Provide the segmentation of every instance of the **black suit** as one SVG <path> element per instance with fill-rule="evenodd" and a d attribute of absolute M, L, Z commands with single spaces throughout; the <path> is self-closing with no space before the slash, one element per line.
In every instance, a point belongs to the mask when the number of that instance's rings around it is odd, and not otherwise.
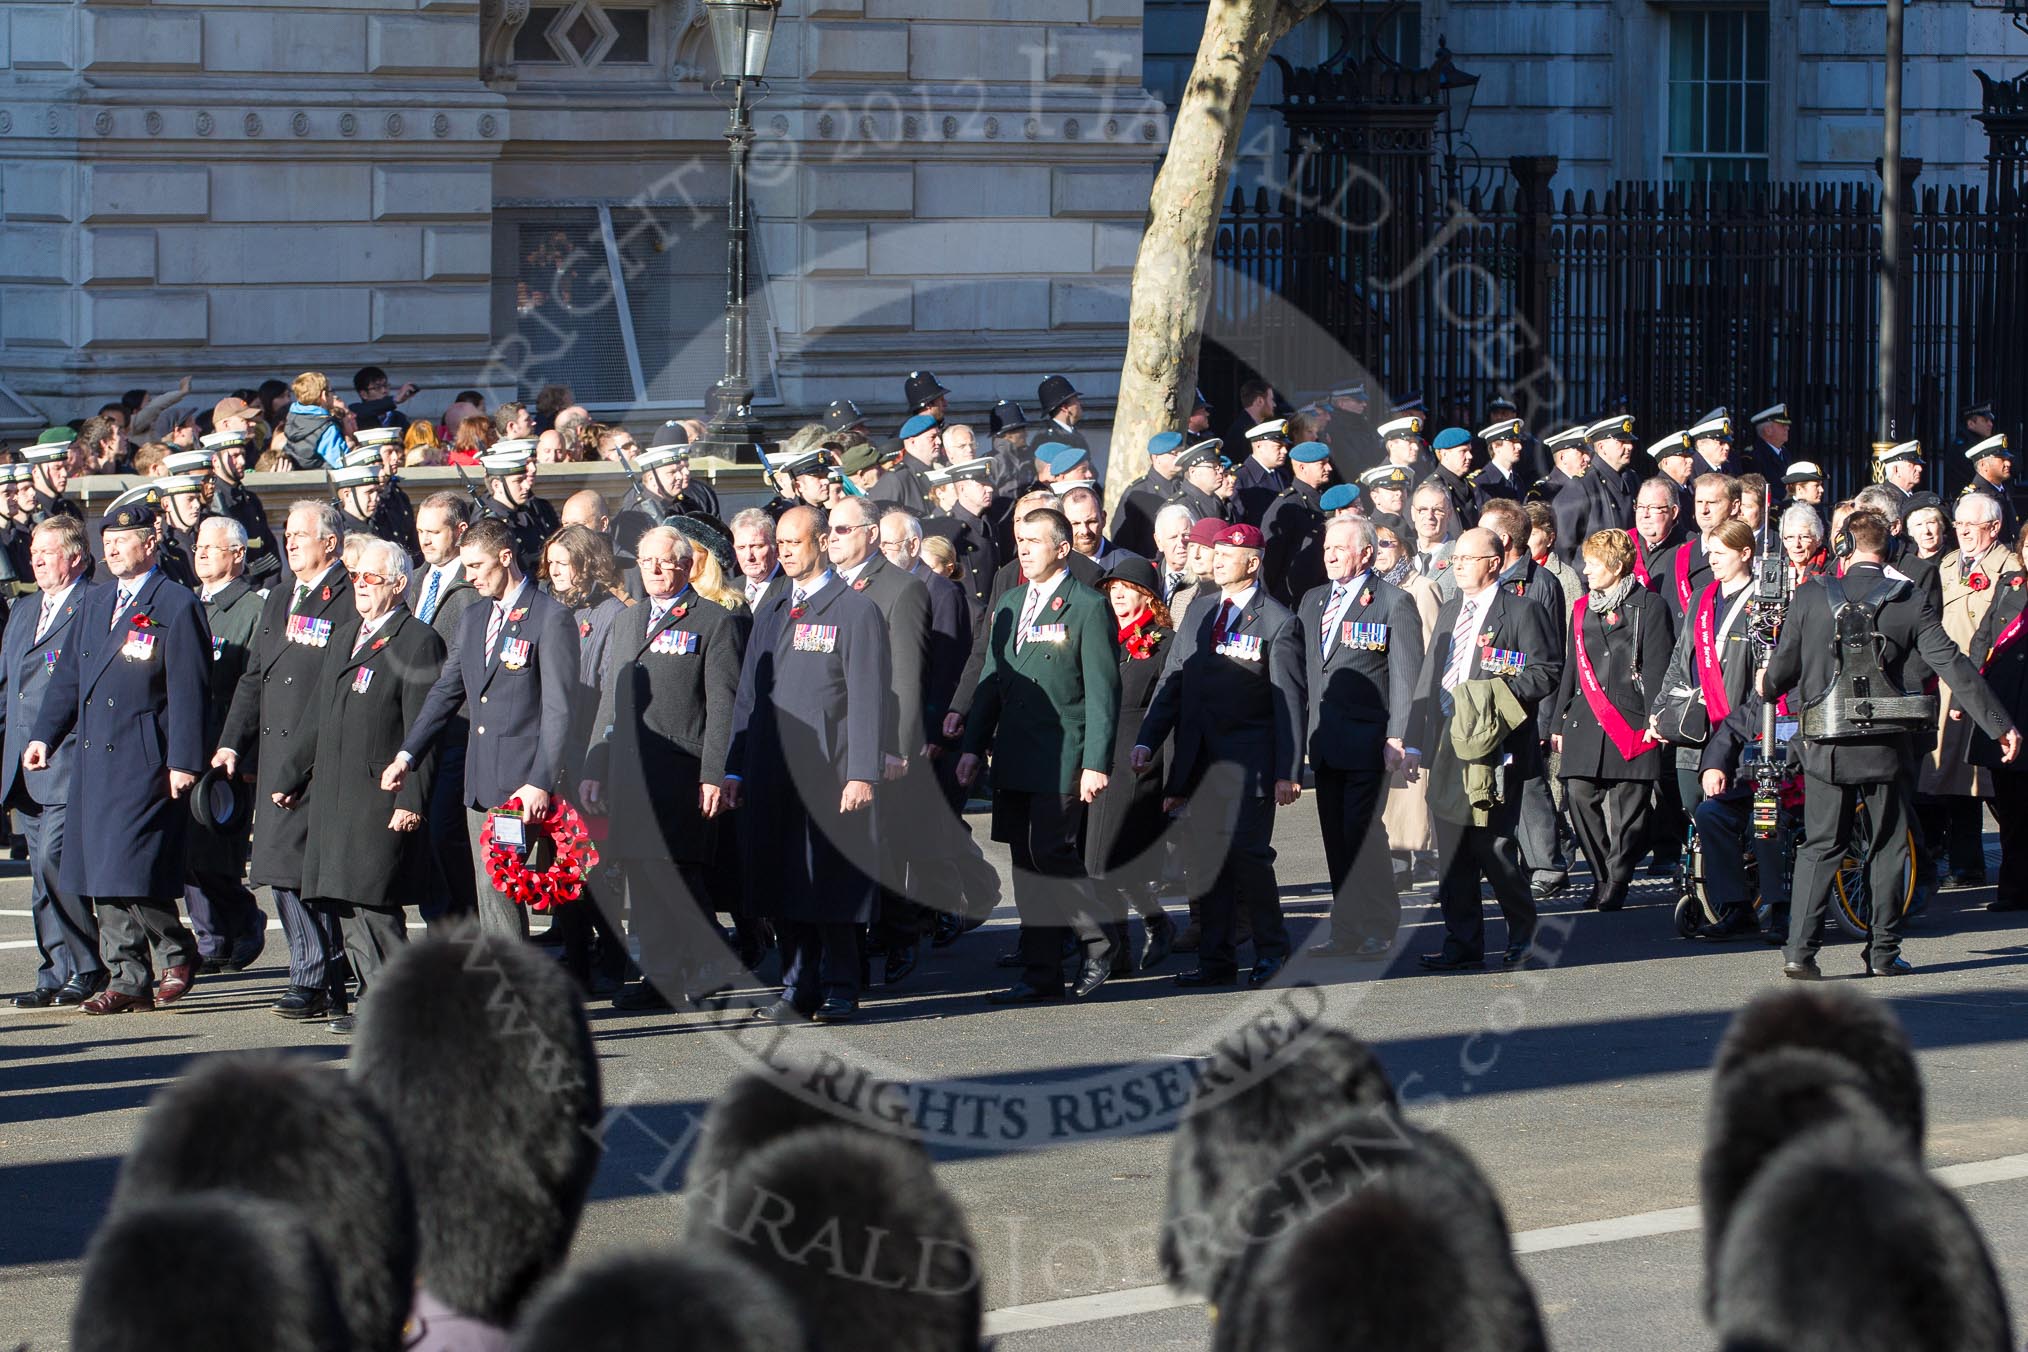
<path fill-rule="evenodd" d="M 1389 777 L 1383 756 L 1388 739 L 1404 739 L 1426 643 L 1413 597 L 1368 572 L 1343 584 L 1325 583 L 1304 596 L 1297 611 L 1306 654 L 1308 749 L 1332 893 L 1332 942 L 1341 946 L 1375 938 L 1391 942 L 1399 928 L 1400 908 L 1382 815 Z"/>
<path fill-rule="evenodd" d="M 479 844 L 487 812 L 514 796 L 523 784 L 554 793 L 579 748 L 570 745 L 573 705 L 579 687 L 580 640 L 571 612 L 524 577 L 504 614 L 498 639 L 488 652 L 486 634 L 498 604 L 482 601 L 467 607 L 442 669 L 401 749 L 413 763 L 431 748 L 462 708 L 471 724 L 465 763 L 465 804 L 481 927 L 491 932 L 525 935 L 527 918 L 521 907 L 493 888 Z"/>
<path fill-rule="evenodd" d="M 1444 952 L 1464 961 L 1479 961 L 1485 952 L 1481 880 L 1490 882 L 1507 923 L 1509 948 L 1530 943 L 1535 927 L 1535 908 L 1516 841 L 1525 782 L 1544 774 L 1544 760 L 1535 712 L 1554 695 L 1561 678 L 1562 646 L 1546 608 L 1502 586 L 1495 586 L 1488 609 L 1468 636 L 1474 650 L 1464 661 L 1461 679 L 1503 678 L 1529 716 L 1496 749 L 1495 762 L 1507 758 L 1501 773 L 1505 782 L 1484 826 L 1439 819 L 1438 838 L 1442 872 L 1437 893 L 1448 933 Z M 1433 759 L 1438 739 L 1450 737 L 1451 698 L 1443 683 L 1452 658 L 1454 634 L 1466 599 L 1461 591 L 1443 603 L 1433 626 L 1410 723 L 1409 746 Z M 1493 650 L 1521 653 L 1526 658 L 1519 671 L 1486 670 L 1485 659 Z"/>
<path fill-rule="evenodd" d="M 219 746 L 236 751 L 242 775 L 254 760 L 256 805 L 249 880 L 271 888 L 290 953 L 290 985 L 301 990 L 326 990 L 337 978 L 331 962 L 342 949 L 342 939 L 332 918 L 305 905 L 300 894 L 308 821 L 317 808 L 316 790 L 309 790 L 295 811 L 262 810 L 277 789 L 291 734 L 303 725 L 316 692 L 315 677 L 334 632 L 358 615 L 348 574 L 335 560 L 296 604 L 297 579 L 287 575 L 272 587 L 264 604 L 250 655 L 219 737 Z"/>
<path fill-rule="evenodd" d="M 1616 471 L 1602 460 L 1595 459 L 1591 467 L 1576 481 L 1576 485 L 1584 494 L 1586 513 L 1579 535 L 1585 537 L 1604 529 L 1633 530 L 1635 502 L 1639 480 L 1630 468 Z M 1559 515 L 1559 530 L 1561 539 L 1562 519 Z"/>
<path fill-rule="evenodd" d="M 1197 598 L 1179 625 L 1176 641 L 1137 743 L 1157 750 L 1174 735 L 1175 745 L 1167 778 L 1169 795 L 1191 799 L 1191 844 L 1197 848 L 1199 868 L 1215 877 L 1202 898 L 1201 969 L 1224 973 L 1235 967 L 1234 936 L 1238 908 L 1244 905 L 1250 921 L 1256 961 L 1284 958 L 1288 950 L 1271 845 L 1276 783 L 1299 780 L 1306 707 L 1303 636 L 1297 617 L 1257 586 L 1244 605 L 1230 610 L 1221 592 Z M 1215 631 L 1221 612 L 1229 615 L 1222 646 Z"/>
<path fill-rule="evenodd" d="M 982 518 L 954 505 L 949 513 L 926 517 L 923 523 L 925 533 L 941 536 L 950 542 L 961 576 L 961 589 L 967 601 L 974 629 L 981 627 L 993 600 L 992 585 L 999 566 L 999 556 L 989 527 Z"/>
<path fill-rule="evenodd" d="M 425 897 L 417 909 L 422 919 L 433 926 L 444 919 L 476 914 L 477 898 L 464 800 L 464 765 L 469 732 L 469 722 L 462 711 L 454 715 L 438 745 L 428 813 L 428 831 L 445 892 Z M 418 617 L 428 622 L 445 643 L 446 655 L 457 640 L 463 610 L 481 599 L 455 563 L 438 581 L 434 593 L 430 590 L 431 567 L 426 564 L 413 570 L 405 600 Z"/>
<path fill-rule="evenodd" d="M 1260 520 L 1264 543 L 1262 577 L 1272 597 L 1292 608 L 1310 591 L 1324 582 L 1323 539 L 1327 519 L 1321 505 L 1321 490 L 1298 480 L 1273 500 Z"/>
<path fill-rule="evenodd" d="M 1899 956 L 1902 873 L 1910 864 L 1908 844 L 1916 749 L 1909 733 L 1895 732 L 1833 744 L 1805 736 L 1800 743 L 1804 782 L 1804 843 L 1798 854 L 1792 893 L 1797 912 L 1789 929 L 1788 960 L 1814 957 L 1832 882 L 1848 851 L 1856 803 L 1865 803 L 1871 835 L 1869 882 L 1873 910 L 1867 960 L 1876 970 Z M 1902 581 L 1876 609 L 1881 668 L 1889 684 L 1905 692 L 1906 669 L 1918 658 L 1947 682 L 1958 705 L 1996 740 L 2012 725 L 2006 709 L 1993 697 L 1972 661 L 1957 649 L 1912 584 Z M 1798 588 L 1764 679 L 1769 696 L 1796 692 L 1790 704 L 1805 713 L 1825 696 L 1839 672 L 1831 578 L 1819 577 Z M 1852 563 L 1841 582 L 1847 600 L 1863 600 L 1883 576 L 1877 563 Z"/>
<path fill-rule="evenodd" d="M 39 632 L 42 610 L 40 592 L 17 603 L 13 618 L 0 637 L 0 702 L 5 702 L 4 765 L 0 765 L 0 803 L 15 812 L 28 848 L 30 871 L 30 907 L 39 959 L 36 987 L 53 991 L 74 980 L 95 989 L 105 982 L 105 969 L 99 955 L 99 925 L 86 898 L 61 886 L 59 879 L 76 745 L 75 731 L 50 746 L 48 764 L 42 771 L 24 771 L 20 758 L 33 736 L 32 727 L 63 649 L 76 640 L 75 622 L 89 584 L 80 577 L 50 616 L 48 628 Z"/>
<path fill-rule="evenodd" d="M 1519 840 L 1524 861 L 1534 879 L 1546 885 L 1559 885 L 1568 878 L 1569 861 L 1559 830 L 1559 820 L 1549 781 L 1549 773 L 1530 777 L 1523 783 Z M 1550 619 L 1557 652 L 1562 652 L 1571 609 L 1560 582 L 1550 571 L 1525 556 L 1502 572 L 1496 584 L 1503 590 L 1526 597 L 1541 606 Z M 1554 731 L 1557 704 L 1553 697 L 1541 704 L 1537 722 L 1541 740 L 1546 743 Z"/>
<path fill-rule="evenodd" d="M 698 786 L 724 781 L 745 643 L 746 621 L 687 588 L 657 621 L 649 600 L 620 612 L 612 627 L 610 662 L 601 687 L 583 777 L 600 783 L 610 822 L 608 850 L 626 872 L 643 970 L 657 989 L 673 996 L 685 989 L 683 976 L 710 957 L 716 930 L 709 913 L 737 907 L 737 898 L 710 898 L 704 884 L 704 868 L 715 856 L 720 823 L 702 813 Z"/>

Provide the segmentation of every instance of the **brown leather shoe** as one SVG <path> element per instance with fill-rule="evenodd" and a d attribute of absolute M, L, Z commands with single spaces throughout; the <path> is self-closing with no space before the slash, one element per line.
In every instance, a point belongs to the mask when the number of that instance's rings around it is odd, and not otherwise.
<path fill-rule="evenodd" d="M 154 998 L 147 996 L 134 996 L 108 989 L 83 1002 L 80 1007 L 87 1015 L 104 1015 L 117 1014 L 133 1011 L 152 1011 L 155 1007 Z"/>
<path fill-rule="evenodd" d="M 187 992 L 194 982 L 195 973 L 189 965 L 177 965 L 164 970 L 155 992 L 155 1004 L 162 1006 L 173 1004 Z"/>

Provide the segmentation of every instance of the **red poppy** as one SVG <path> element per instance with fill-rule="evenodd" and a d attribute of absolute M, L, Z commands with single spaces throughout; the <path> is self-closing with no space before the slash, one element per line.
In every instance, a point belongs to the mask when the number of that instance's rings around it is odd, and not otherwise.
<path fill-rule="evenodd" d="M 801 619 L 805 613 L 805 608 L 801 606 L 795 606 L 790 609 L 790 615 L 792 619 Z"/>
<path fill-rule="evenodd" d="M 1363 591 L 1360 598 L 1360 606 L 1365 607 L 1370 606 L 1373 602 L 1373 591 L 1369 588 Z"/>
<path fill-rule="evenodd" d="M 509 622 L 519 622 L 527 613 L 527 607 L 518 607 L 508 613 L 507 618 Z"/>
<path fill-rule="evenodd" d="M 863 577 L 853 581 L 851 585 L 855 591 L 863 591 L 866 586 L 866 581 Z"/>
<path fill-rule="evenodd" d="M 389 640 L 385 635 L 376 639 L 372 644 L 369 651 L 374 652 L 378 651 L 387 644 Z"/>
<path fill-rule="evenodd" d="M 1621 615 L 1619 611 L 1611 611 L 1606 618 L 1609 625 L 1618 625 L 1621 621 Z"/>
<path fill-rule="evenodd" d="M 1052 612 L 1060 611 L 1064 605 L 1064 600 L 1060 595 L 1052 599 L 1050 607 Z"/>
<path fill-rule="evenodd" d="M 144 613 L 133 617 L 129 622 L 132 627 L 144 630 L 155 627 L 155 623 L 150 616 Z"/>
<path fill-rule="evenodd" d="M 322 589 L 320 599 L 327 602 L 332 599 L 333 592 L 331 586 L 327 586 Z"/>
<path fill-rule="evenodd" d="M 675 606 L 670 613 L 670 618 L 679 621 L 685 617 L 688 611 L 687 604 Z"/>
<path fill-rule="evenodd" d="M 590 636 L 591 626 L 588 621 L 581 621 L 578 626 L 581 638 Z"/>
<path fill-rule="evenodd" d="M 1990 580 L 1982 573 L 1973 573 L 1967 580 L 1967 587 L 1973 592 L 1982 592 L 1990 587 Z"/>

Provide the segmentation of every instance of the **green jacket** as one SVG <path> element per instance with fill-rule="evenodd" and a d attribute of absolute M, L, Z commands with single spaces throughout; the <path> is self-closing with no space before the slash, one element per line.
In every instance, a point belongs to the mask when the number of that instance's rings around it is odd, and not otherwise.
<path fill-rule="evenodd" d="M 1428 809 L 1443 820 L 1485 827 L 1496 802 L 1496 771 L 1500 749 L 1508 735 L 1532 718 L 1505 679 L 1479 678 L 1462 682 L 1451 691 L 1454 710 L 1443 735 L 1438 738 L 1429 772 Z"/>
<path fill-rule="evenodd" d="M 991 746 L 994 787 L 1028 793 L 1074 793 L 1082 770 L 1109 772 L 1120 699 L 1116 618 L 1098 592 L 1066 576 L 1034 622 L 1042 634 L 1017 647 L 1016 630 L 1028 592 L 1026 584 L 1012 587 L 989 615 L 985 662 L 965 729 L 964 751 L 981 755 Z"/>

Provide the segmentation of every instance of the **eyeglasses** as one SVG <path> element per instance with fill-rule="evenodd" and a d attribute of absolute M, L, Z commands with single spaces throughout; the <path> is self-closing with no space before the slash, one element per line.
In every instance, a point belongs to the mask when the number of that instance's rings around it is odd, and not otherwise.
<path fill-rule="evenodd" d="M 1496 563 L 1500 561 L 1502 556 L 1496 555 L 1467 555 L 1454 553 L 1451 557 L 1453 562 L 1462 561 L 1479 561 L 1491 563 Z"/>
<path fill-rule="evenodd" d="M 391 576 L 365 571 L 356 571 L 351 575 L 355 581 L 371 586 L 390 585 L 395 579 Z"/>

